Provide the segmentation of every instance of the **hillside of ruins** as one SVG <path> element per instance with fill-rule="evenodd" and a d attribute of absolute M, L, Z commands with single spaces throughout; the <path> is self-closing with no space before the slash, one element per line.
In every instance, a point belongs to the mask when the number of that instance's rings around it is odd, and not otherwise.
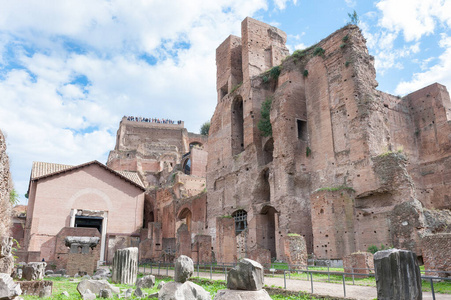
<path fill-rule="evenodd" d="M 414 251 L 422 262 L 437 269 L 451 269 L 442 255 L 448 253 L 451 239 L 451 103 L 446 86 L 436 83 L 401 97 L 378 91 L 373 56 L 368 52 L 365 39 L 357 25 L 347 25 L 310 47 L 290 54 L 285 44 L 288 36 L 280 29 L 248 17 L 241 23 L 241 37 L 230 35 L 216 50 L 217 80 L 217 102 L 208 136 L 188 132 L 182 121 L 173 122 L 127 117 L 120 121 L 115 144 L 105 164 L 95 161 L 76 166 L 35 162 L 31 170 L 28 207 L 13 215 L 12 234 L 22 246 L 18 253 L 19 261 L 45 261 L 63 268 L 81 257 L 72 256 L 64 242 L 66 235 L 97 237 L 100 241 L 93 255 L 99 260 L 111 262 L 117 249 L 133 246 L 139 247 L 139 261 L 171 261 L 182 254 L 192 257 L 195 262 L 233 263 L 242 258 L 250 258 L 264 264 L 277 260 L 293 263 L 305 263 L 308 255 L 317 259 L 340 261 L 352 253 L 381 245 Z"/>

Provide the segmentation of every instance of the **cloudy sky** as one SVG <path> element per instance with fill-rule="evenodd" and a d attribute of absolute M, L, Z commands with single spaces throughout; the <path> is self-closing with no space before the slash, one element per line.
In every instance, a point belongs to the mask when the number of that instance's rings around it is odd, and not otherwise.
<path fill-rule="evenodd" d="M 106 161 L 109 150 L 114 148 L 115 136 L 121 117 L 125 115 L 143 116 L 184 120 L 189 131 L 198 132 L 201 125 L 212 117 L 216 101 L 215 74 L 215 49 L 229 34 L 240 35 L 240 23 L 247 15 L 278 27 L 288 34 L 287 45 L 291 51 L 312 45 L 349 22 L 348 14 L 356 10 L 370 52 L 375 58 L 379 89 L 397 95 L 403 95 L 437 81 L 451 88 L 451 0 L 324 0 L 320 1 L 290 0 L 134 0 L 71 0 L 20 1 L 0 0 L 0 128 L 6 136 L 15 187 L 22 196 L 26 194 L 32 161 L 77 164 L 93 160 Z"/>

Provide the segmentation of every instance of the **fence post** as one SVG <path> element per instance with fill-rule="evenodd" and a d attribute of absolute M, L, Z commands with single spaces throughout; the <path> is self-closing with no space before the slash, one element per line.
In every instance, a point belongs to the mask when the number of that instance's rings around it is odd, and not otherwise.
<path fill-rule="evenodd" d="M 345 281 L 345 275 L 342 275 L 343 283 L 344 298 L 346 298 L 346 294 Z"/>
<path fill-rule="evenodd" d="M 199 277 L 199 261 L 197 264 L 197 277 Z"/>
<path fill-rule="evenodd" d="M 431 277 L 430 280 L 431 289 L 433 300 L 435 300 L 435 293 L 433 284 L 433 280 Z"/>
<path fill-rule="evenodd" d="M 355 285 L 354 278 L 354 269 L 352 266 L 351 271 L 352 269 L 352 275 L 353 285 Z"/>
<path fill-rule="evenodd" d="M 310 273 L 311 285 L 311 292 L 313 295 L 313 282 L 312 273 Z"/>
<path fill-rule="evenodd" d="M 329 265 L 328 266 L 328 282 L 330 282 L 330 278 Z"/>
<path fill-rule="evenodd" d="M 212 280 L 212 264 L 210 264 L 210 280 Z"/>
<path fill-rule="evenodd" d="M 151 262 L 150 265 L 150 274 L 153 274 L 153 270 L 152 272 L 153 269 L 152 266 L 153 268 L 153 262 Z"/>
<path fill-rule="evenodd" d="M 158 268 L 158 275 L 160 275 L 161 261 L 159 261 Z"/>
<path fill-rule="evenodd" d="M 290 280 L 291 278 L 291 272 L 290 263 L 288 263 L 288 270 L 289 274 L 288 272 L 289 278 Z"/>
<path fill-rule="evenodd" d="M 286 272 L 284 269 L 284 289 L 286 289 Z"/>
<path fill-rule="evenodd" d="M 307 274 L 307 280 L 309 280 L 308 270 L 309 271 L 308 261 L 306 266 Z"/>
<path fill-rule="evenodd" d="M 144 262 L 144 269 L 143 273 L 145 276 L 145 268 L 146 266 Z"/>
<path fill-rule="evenodd" d="M 166 276 L 168 276 L 169 263 L 168 265 L 167 263 L 167 269 Z"/>

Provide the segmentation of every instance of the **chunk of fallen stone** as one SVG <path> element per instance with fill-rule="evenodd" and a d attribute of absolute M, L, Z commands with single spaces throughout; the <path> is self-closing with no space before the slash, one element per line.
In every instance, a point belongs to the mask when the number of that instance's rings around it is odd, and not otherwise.
<path fill-rule="evenodd" d="M 264 281 L 264 274 L 263 268 L 261 264 L 255 261 L 245 258 L 240 261 L 238 265 L 229 272 L 227 280 L 227 288 L 231 290 L 242 290 L 257 291 L 262 289 Z"/>
<path fill-rule="evenodd" d="M 161 281 L 158 286 L 157 288 L 160 290 L 165 284 L 165 282 L 163 281 Z"/>
<path fill-rule="evenodd" d="M 193 275 L 194 271 L 194 265 L 192 259 L 187 256 L 183 255 L 180 255 L 177 259 L 175 263 L 175 270 L 174 281 L 177 282 L 183 283 Z"/>
<path fill-rule="evenodd" d="M 113 296 L 113 292 L 109 289 L 101 289 L 99 293 L 99 297 L 102 298 L 112 298 Z"/>
<path fill-rule="evenodd" d="M 133 294 L 135 297 L 142 298 L 146 298 L 148 294 L 142 291 L 142 289 L 138 287 L 134 292 Z"/>
<path fill-rule="evenodd" d="M 67 291 L 63 291 L 61 294 L 62 297 L 69 297 L 69 293 Z"/>
<path fill-rule="evenodd" d="M 169 282 L 165 284 L 158 294 L 158 300 L 176 300 L 180 299 L 201 300 L 210 300 L 211 298 L 210 293 L 206 291 L 201 286 L 189 281 L 183 283 L 177 282 Z"/>
<path fill-rule="evenodd" d="M 155 284 L 155 276 L 151 275 L 147 275 L 137 280 L 136 287 L 141 288 L 153 288 L 153 287 Z"/>
<path fill-rule="evenodd" d="M 119 288 L 112 285 L 107 281 L 105 280 L 82 280 L 77 286 L 77 290 L 80 294 L 81 295 L 88 289 L 92 292 L 96 294 L 99 294 L 101 289 L 108 289 L 112 291 L 112 293 L 118 294 L 121 290 Z"/>
<path fill-rule="evenodd" d="M 83 300 L 92 300 L 96 299 L 96 294 L 91 291 L 88 289 L 81 295 Z"/>
<path fill-rule="evenodd" d="M 12 299 L 17 296 L 20 296 L 22 293 L 22 291 L 19 284 L 15 283 L 12 278 L 8 274 L 4 273 L 0 273 L 0 299 Z"/>

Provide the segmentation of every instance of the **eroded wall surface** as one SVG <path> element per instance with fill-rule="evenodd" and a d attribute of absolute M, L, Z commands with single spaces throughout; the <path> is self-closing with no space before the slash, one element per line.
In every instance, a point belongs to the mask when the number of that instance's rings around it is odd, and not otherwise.
<path fill-rule="evenodd" d="M 242 38 L 231 36 L 217 49 L 218 87 L 218 103 L 212 119 L 208 144 L 209 150 L 207 167 L 208 231 L 213 239 L 223 239 L 224 223 L 217 218 L 230 217 L 243 209 L 247 214 L 246 234 L 235 232 L 236 256 L 260 249 L 269 249 L 273 258 L 287 259 L 281 248 L 282 239 L 292 233 L 305 237 L 307 251 L 325 259 L 339 259 L 356 251 L 366 251 L 370 245 L 396 246 L 421 253 L 421 237 L 435 228 L 436 217 L 425 218 L 426 209 L 449 209 L 451 177 L 448 165 L 451 158 L 451 104 L 446 87 L 436 83 L 401 98 L 376 90 L 374 59 L 368 52 L 365 40 L 358 27 L 350 25 L 338 30 L 312 47 L 295 53 L 286 59 L 285 34 L 278 29 L 247 17 L 242 24 Z M 272 136 L 264 137 L 258 127 L 264 101 L 271 101 L 270 120 L 272 127 Z M 216 240 L 213 244 L 219 261 L 224 258 L 224 242 Z M 242 82 L 237 81 L 242 70 Z"/>

